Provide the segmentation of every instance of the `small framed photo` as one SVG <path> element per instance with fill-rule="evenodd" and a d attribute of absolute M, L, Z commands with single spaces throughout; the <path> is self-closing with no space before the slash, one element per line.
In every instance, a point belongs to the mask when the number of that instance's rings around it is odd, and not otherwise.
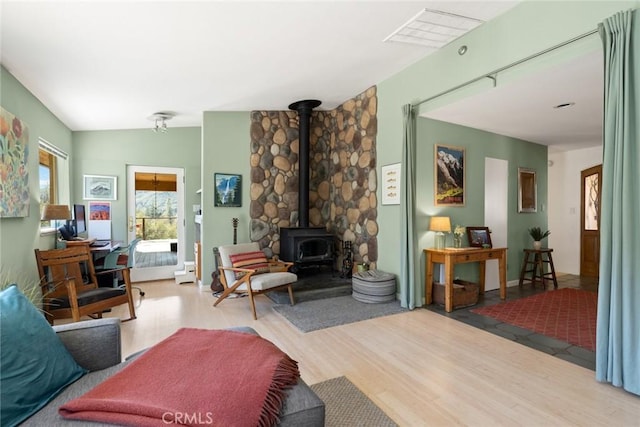
<path fill-rule="evenodd" d="M 389 165 L 382 166 L 381 170 L 382 174 L 382 205 L 394 205 L 400 204 L 400 194 L 401 172 L 401 163 L 398 163 Z"/>
<path fill-rule="evenodd" d="M 214 192 L 214 207 L 242 207 L 242 175 L 236 174 L 214 173 L 214 181 L 215 185 Z"/>
<path fill-rule="evenodd" d="M 107 220 L 111 220 L 111 202 L 89 202 L 89 221 Z"/>
<path fill-rule="evenodd" d="M 88 175 L 83 175 L 83 200 L 117 200 L 117 176 Z"/>
<path fill-rule="evenodd" d="M 528 168 L 518 168 L 518 213 L 533 213 L 537 212 L 537 188 L 536 171 Z"/>
<path fill-rule="evenodd" d="M 435 145 L 434 162 L 434 192 L 435 198 L 434 202 L 435 206 L 465 206 L 465 149 L 460 147 L 447 146 L 441 145 Z"/>
<path fill-rule="evenodd" d="M 490 232 L 488 227 L 475 227 L 467 226 L 466 228 L 469 245 L 473 247 L 491 248 L 492 246 Z"/>

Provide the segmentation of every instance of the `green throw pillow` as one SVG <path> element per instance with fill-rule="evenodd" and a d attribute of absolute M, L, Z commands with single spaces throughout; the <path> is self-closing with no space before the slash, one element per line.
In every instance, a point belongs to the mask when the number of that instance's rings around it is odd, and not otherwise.
<path fill-rule="evenodd" d="M 82 376 L 86 371 L 78 365 L 57 336 L 45 318 L 19 290 L 15 284 L 0 292 L 0 393 L 1 397 L 0 408 L 0 426 L 15 426 L 43 407 L 67 386 Z"/>

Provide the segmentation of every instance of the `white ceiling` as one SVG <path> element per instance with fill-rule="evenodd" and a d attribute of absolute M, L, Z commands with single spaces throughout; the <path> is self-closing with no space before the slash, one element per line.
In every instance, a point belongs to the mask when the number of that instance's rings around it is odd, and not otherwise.
<path fill-rule="evenodd" d="M 423 114 L 425 117 L 466 126 L 542 144 L 550 146 L 550 150 L 563 151 L 598 146 L 602 144 L 603 100 L 604 68 L 602 51 L 597 51 L 503 85 L 499 75 L 497 87 Z M 557 105 L 571 102 L 576 104 L 568 108 L 555 109 Z"/>
<path fill-rule="evenodd" d="M 72 130 L 151 128 L 150 114 L 161 111 L 172 111 L 177 115 L 167 123 L 169 127 L 201 125 L 203 111 L 285 110 L 291 102 L 308 98 L 321 99 L 325 109 L 330 109 L 398 72 L 431 52 L 428 47 L 396 43 L 382 43 L 383 39 L 425 7 L 473 17 L 487 21 L 515 5 L 518 1 L 327 1 L 131 1 L 35 1 L 1 0 L 1 62 L 10 72 Z"/>
<path fill-rule="evenodd" d="M 433 51 L 423 46 L 381 41 L 424 8 L 442 10 L 488 21 L 515 5 L 518 1 L 328 1 L 144 1 L 0 1 L 1 63 L 72 130 L 151 128 L 154 123 L 147 118 L 159 110 L 176 112 L 168 127 L 201 126 L 202 111 L 285 110 L 291 102 L 314 97 L 323 101 L 322 108 L 330 109 L 396 73 Z M 504 85 L 499 78 L 495 88 L 424 114 L 428 117 L 548 145 L 555 151 L 601 145 L 603 73 L 602 54 L 597 52 Z M 576 102 L 570 109 L 554 109 L 555 104 Z"/>

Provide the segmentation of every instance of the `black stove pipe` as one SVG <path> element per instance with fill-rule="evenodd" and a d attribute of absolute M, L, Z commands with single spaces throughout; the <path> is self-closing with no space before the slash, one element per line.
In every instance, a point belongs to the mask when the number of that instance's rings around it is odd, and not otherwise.
<path fill-rule="evenodd" d="M 300 100 L 289 105 L 289 109 L 297 111 L 299 116 L 299 186 L 298 209 L 298 227 L 309 227 L 309 192 L 310 170 L 309 161 L 310 153 L 310 128 L 311 114 L 312 110 L 320 105 L 322 101 L 316 100 Z"/>

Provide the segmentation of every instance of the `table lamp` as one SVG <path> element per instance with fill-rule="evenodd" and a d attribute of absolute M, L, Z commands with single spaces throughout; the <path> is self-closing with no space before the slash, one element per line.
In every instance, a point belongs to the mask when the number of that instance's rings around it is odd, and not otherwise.
<path fill-rule="evenodd" d="M 445 237 L 444 232 L 451 233 L 451 223 L 449 217 L 439 217 L 435 216 L 430 219 L 429 231 L 436 231 L 435 242 L 435 249 L 443 249 L 445 246 Z"/>
<path fill-rule="evenodd" d="M 57 247 L 57 241 L 58 231 L 57 220 L 71 220 L 71 215 L 69 207 L 66 205 L 58 205 L 48 204 L 44 206 L 42 215 L 40 220 L 47 221 L 55 221 L 54 227 L 56 228 L 55 239 L 56 241 L 54 247 Z"/>

